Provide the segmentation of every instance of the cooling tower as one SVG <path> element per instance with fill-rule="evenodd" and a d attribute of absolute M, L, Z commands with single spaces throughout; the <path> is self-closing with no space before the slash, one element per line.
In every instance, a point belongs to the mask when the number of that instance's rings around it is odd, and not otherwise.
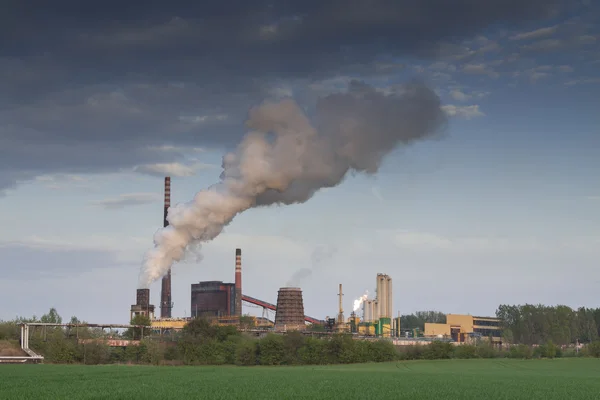
<path fill-rule="evenodd" d="M 293 330 L 305 330 L 303 301 L 301 288 L 297 288 L 287 287 L 279 289 L 278 294 L 274 329 L 278 331 Z"/>

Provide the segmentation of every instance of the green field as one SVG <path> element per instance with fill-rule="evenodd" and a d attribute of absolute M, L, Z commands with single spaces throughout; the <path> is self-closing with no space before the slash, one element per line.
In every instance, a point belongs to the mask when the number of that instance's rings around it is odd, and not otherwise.
<path fill-rule="evenodd" d="M 170 398 L 193 399 L 396 399 L 512 399 L 600 399 L 600 359 L 573 359 L 547 360 L 463 360 L 417 361 L 391 363 L 325 366 L 279 367 L 158 367 L 136 366 L 16 365 L 0 365 L 0 399 L 166 399 Z"/>

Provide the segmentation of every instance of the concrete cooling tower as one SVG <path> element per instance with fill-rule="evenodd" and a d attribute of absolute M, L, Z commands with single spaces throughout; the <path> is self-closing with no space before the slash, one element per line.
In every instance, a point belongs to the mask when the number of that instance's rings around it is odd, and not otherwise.
<path fill-rule="evenodd" d="M 305 329 L 303 300 L 301 288 L 283 287 L 278 291 L 277 304 L 274 329 L 278 331 L 303 330 Z"/>

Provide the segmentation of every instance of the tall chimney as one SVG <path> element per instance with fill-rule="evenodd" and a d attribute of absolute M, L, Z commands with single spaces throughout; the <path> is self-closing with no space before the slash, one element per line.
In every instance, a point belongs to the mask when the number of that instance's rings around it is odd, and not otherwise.
<path fill-rule="evenodd" d="M 235 315 L 240 316 L 242 315 L 242 274 L 241 267 L 242 269 L 241 262 L 241 249 L 237 247 L 236 251 L 235 268 Z"/>
<path fill-rule="evenodd" d="M 343 295 L 342 289 L 342 285 L 340 282 L 339 287 L 339 295 L 338 293 L 339 299 L 339 304 L 338 323 L 340 325 L 344 323 L 343 304 L 343 299 L 342 301 Z"/>
<path fill-rule="evenodd" d="M 171 310 L 172 306 L 171 295 L 171 269 L 169 269 L 167 274 L 162 278 L 161 295 L 161 318 L 171 318 Z M 167 216 L 170 205 L 170 177 L 165 177 L 164 182 L 164 206 L 163 227 L 167 227 L 169 224 L 167 220 Z"/>

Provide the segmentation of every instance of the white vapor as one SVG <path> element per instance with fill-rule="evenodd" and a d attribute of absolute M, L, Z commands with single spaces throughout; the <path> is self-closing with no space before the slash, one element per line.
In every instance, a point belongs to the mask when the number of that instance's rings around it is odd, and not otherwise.
<path fill-rule="evenodd" d="M 356 312 L 359 310 L 364 301 L 366 301 L 368 298 L 368 291 L 365 291 L 365 294 L 358 298 L 359 299 L 354 300 L 353 307 L 353 311 Z"/>
<path fill-rule="evenodd" d="M 266 102 L 250 110 L 246 125 L 249 131 L 235 151 L 223 156 L 223 171 L 219 182 L 199 192 L 190 202 L 173 206 L 168 211 L 169 226 L 158 231 L 154 236 L 154 248 L 147 253 L 140 273 L 139 288 L 145 288 L 166 274 L 174 262 L 182 261 L 189 245 L 210 241 L 219 235 L 237 214 L 253 207 L 306 202 L 319 190 L 340 184 L 350 170 L 372 174 L 377 172 L 385 156 L 400 144 L 407 144 L 434 135 L 447 120 L 438 97 L 432 90 L 417 82 L 409 82 L 401 92 L 385 95 L 362 83 L 354 81 L 349 84 L 348 93 L 334 94 L 318 99 L 314 124 L 294 100 L 288 98 L 275 102 Z"/>
<path fill-rule="evenodd" d="M 298 270 L 294 273 L 290 279 L 286 284 L 287 287 L 296 287 L 301 285 L 299 284 L 311 276 L 314 270 L 321 267 L 326 264 L 326 261 L 330 260 L 334 256 L 337 251 L 337 248 L 333 246 L 319 245 L 313 251 L 311 255 L 311 268 L 302 268 Z"/>

